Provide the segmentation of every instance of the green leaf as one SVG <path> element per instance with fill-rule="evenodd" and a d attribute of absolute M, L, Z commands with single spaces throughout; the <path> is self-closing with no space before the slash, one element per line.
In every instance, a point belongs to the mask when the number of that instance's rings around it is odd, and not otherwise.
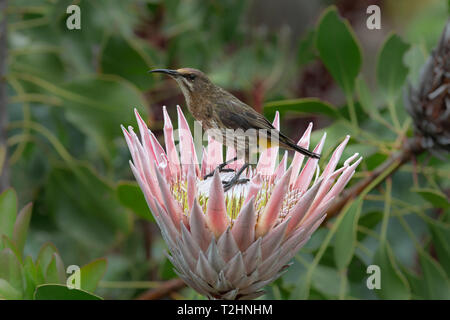
<path fill-rule="evenodd" d="M 54 252 L 52 256 L 51 260 L 46 270 L 45 281 L 48 283 L 57 283 L 64 284 L 66 280 L 66 275 L 64 266 L 63 262 L 58 253 Z"/>
<path fill-rule="evenodd" d="M 120 233 L 127 234 L 131 229 L 131 214 L 122 206 L 117 198 L 114 186 L 102 178 L 89 166 L 80 164 L 70 168 L 55 168 L 51 171 L 46 190 L 46 203 L 48 212 L 54 216 L 56 223 L 61 230 L 65 230 L 66 235 L 91 250 L 104 250 L 116 240 Z"/>
<path fill-rule="evenodd" d="M 53 258 L 53 254 L 58 252 L 55 246 L 51 243 L 45 243 L 41 248 L 38 254 L 37 260 L 36 261 L 36 265 L 40 267 L 43 272 L 47 272 L 46 271 Z"/>
<path fill-rule="evenodd" d="M 359 220 L 358 225 L 366 228 L 371 230 L 375 228 L 381 221 L 383 216 L 383 212 L 379 211 L 371 211 L 361 216 Z M 358 232 L 357 237 L 357 241 L 361 241 L 366 238 L 367 234 L 363 232 Z"/>
<path fill-rule="evenodd" d="M 95 291 L 100 281 L 103 277 L 106 271 L 107 265 L 107 261 L 104 257 L 93 261 L 88 264 L 83 266 L 80 270 L 80 274 L 81 288 L 86 291 L 93 292 Z"/>
<path fill-rule="evenodd" d="M 360 103 L 361 106 L 364 111 L 369 114 L 374 113 L 378 113 L 378 111 L 374 103 L 373 98 L 367 84 L 362 77 L 358 77 L 356 81 L 356 90 Z"/>
<path fill-rule="evenodd" d="M 325 295 L 329 298 L 333 298 L 338 297 L 340 289 L 342 279 L 342 275 L 338 273 L 336 269 L 328 267 L 321 265 L 317 265 L 312 276 L 311 283 L 314 288 Z"/>
<path fill-rule="evenodd" d="M 16 220 L 14 227 L 13 235 L 13 239 L 19 252 L 22 253 L 25 245 L 27 234 L 31 218 L 32 212 L 32 204 L 30 203 L 23 208 L 19 213 Z"/>
<path fill-rule="evenodd" d="M 64 105 L 67 109 L 67 116 L 68 120 L 81 129 L 85 134 L 96 139 L 98 143 L 101 143 L 100 147 L 106 146 L 110 146 L 114 138 L 120 135 L 120 124 L 124 123 L 128 124 L 135 123 L 133 108 L 136 107 L 144 118 L 146 114 L 146 102 L 138 89 L 126 81 L 116 76 L 108 75 L 101 75 L 103 76 L 91 77 L 71 82 L 63 86 L 65 94 L 60 96 L 66 99 Z"/>
<path fill-rule="evenodd" d="M 389 99 L 395 99 L 400 89 L 404 83 L 408 73 L 408 69 L 403 62 L 403 57 L 410 46 L 402 40 L 399 36 L 392 34 L 384 43 L 378 57 L 377 64 L 377 84 L 387 97 Z"/>
<path fill-rule="evenodd" d="M 6 280 L 13 287 L 18 291 L 21 292 L 23 291 L 22 272 L 22 268 L 19 261 L 16 256 L 11 249 L 7 248 L 0 251 L 0 278 Z"/>
<path fill-rule="evenodd" d="M 120 126 L 122 123 L 129 124 L 135 123 L 133 108 L 136 107 L 144 118 L 147 112 L 147 103 L 140 91 L 133 84 L 122 78 L 114 75 L 100 75 L 84 77 L 79 79 L 61 84 L 57 84 L 29 75 L 22 75 L 24 79 L 42 88 L 50 94 L 62 99 L 61 107 L 65 109 L 68 120 L 85 134 L 96 142 L 100 153 L 107 157 L 114 148 L 113 139 L 121 135 Z"/>
<path fill-rule="evenodd" d="M 414 192 L 418 193 L 420 196 L 431 204 L 436 207 L 443 208 L 445 209 L 450 207 L 450 204 L 448 200 L 446 195 L 439 191 L 440 190 L 423 188 L 422 189 L 416 188 L 412 188 L 411 191 Z"/>
<path fill-rule="evenodd" d="M 40 52 L 36 51 L 31 54 L 22 54 L 16 55 L 11 64 L 11 71 L 26 74 L 30 74 L 54 83 L 58 83 L 64 79 L 64 64 L 59 54 L 54 52 Z M 35 91 L 38 88 L 28 85 L 25 85 L 26 89 Z"/>
<path fill-rule="evenodd" d="M 137 41 L 138 38 L 130 38 L 126 39 L 118 36 L 110 36 L 102 49 L 100 65 L 101 64 L 102 72 L 108 74 L 116 74 L 132 82 L 142 90 L 147 90 L 154 81 L 154 77 L 149 76 L 147 71 L 156 64 L 149 55 L 150 48 L 146 42 Z"/>
<path fill-rule="evenodd" d="M 38 275 L 38 269 L 35 265 L 31 256 L 27 256 L 24 260 L 23 266 L 24 280 L 24 299 L 32 299 L 36 286 L 43 283 L 44 279 Z"/>
<path fill-rule="evenodd" d="M 356 245 L 357 227 L 360 214 L 363 202 L 362 198 L 358 197 L 350 206 L 343 214 L 342 220 L 336 232 L 335 238 L 334 251 L 334 256 L 336 264 L 338 270 L 342 270 L 346 268 L 350 262 L 353 256 Z"/>
<path fill-rule="evenodd" d="M 330 104 L 327 103 L 316 98 L 302 98 L 298 99 L 293 99 L 287 100 L 273 101 L 269 102 L 264 105 L 264 112 L 265 116 L 271 119 L 275 116 L 276 111 L 279 111 L 281 117 L 288 112 L 292 112 L 309 115 L 310 114 L 318 114 L 325 115 L 331 118 L 335 119 L 340 118 L 340 115 L 336 108 Z"/>
<path fill-rule="evenodd" d="M 423 300 L 425 291 L 423 279 L 410 270 L 404 267 L 403 266 L 402 271 L 406 278 L 410 286 L 411 290 L 411 299 L 418 299 Z"/>
<path fill-rule="evenodd" d="M 376 293 L 383 299 L 410 299 L 410 287 L 405 277 L 401 272 L 397 265 L 392 251 L 387 242 L 383 241 L 379 246 L 376 252 L 372 263 L 379 266 L 381 271 L 381 288 L 376 290 Z"/>
<path fill-rule="evenodd" d="M 311 30 L 307 32 L 305 37 L 301 40 L 299 44 L 298 57 L 298 61 L 301 66 L 306 64 L 315 59 L 316 55 L 314 43 L 315 37 L 315 30 Z"/>
<path fill-rule="evenodd" d="M 10 249 L 15 255 L 18 261 L 21 262 L 22 260 L 22 253 L 18 250 L 14 241 L 4 235 L 0 237 L 0 250 L 6 249 Z"/>
<path fill-rule="evenodd" d="M 432 238 L 432 242 L 436 251 L 436 254 L 440 263 L 444 268 L 447 273 L 447 276 L 450 277 L 450 230 L 444 228 L 434 224 L 429 223 L 428 226 L 431 232 Z"/>
<path fill-rule="evenodd" d="M 445 272 L 441 266 L 431 257 L 427 253 L 420 249 L 419 254 L 419 259 L 422 269 L 423 276 L 424 280 L 425 296 L 427 299 L 431 299 L 436 300 L 436 299 L 449 300 L 450 298 L 450 283 L 448 278 Z"/>
<path fill-rule="evenodd" d="M 405 64 L 409 70 L 408 77 L 408 81 L 415 87 L 417 87 L 420 77 L 420 72 L 426 61 L 428 54 L 422 45 L 415 44 L 411 46 L 411 47 L 408 51 L 404 56 L 404 60 Z"/>
<path fill-rule="evenodd" d="M 367 167 L 367 170 L 372 171 L 384 162 L 385 162 L 388 157 L 386 154 L 382 153 L 378 152 L 380 153 L 376 153 L 364 159 L 366 161 L 364 161 Z"/>
<path fill-rule="evenodd" d="M 5 235 L 10 238 L 12 237 L 17 211 L 17 197 L 15 191 L 12 189 L 6 189 L 0 196 L 0 236 Z"/>
<path fill-rule="evenodd" d="M 22 298 L 22 296 L 21 292 L 14 288 L 9 282 L 4 279 L 0 279 L 0 299 L 13 300 L 18 300 Z"/>
<path fill-rule="evenodd" d="M 52 284 L 45 284 L 37 287 L 34 296 L 34 300 L 102 300 L 102 298 L 100 297 L 82 290 L 76 289 L 70 289 L 64 285 Z"/>
<path fill-rule="evenodd" d="M 316 34 L 316 46 L 319 52 L 319 56 L 328 70 L 339 85 L 344 91 L 348 95 L 352 93 L 354 89 L 355 80 L 360 70 L 362 58 L 360 46 L 348 21 L 341 19 L 337 11 L 336 7 L 332 6 L 324 12 L 319 21 Z"/>
<path fill-rule="evenodd" d="M 133 182 L 127 181 L 120 181 L 117 185 L 116 189 L 116 193 L 121 204 L 126 207 L 132 210 L 136 214 L 142 218 L 150 221 L 154 221 L 154 218 L 149 209 L 144 196 L 141 190 L 137 184 Z"/>

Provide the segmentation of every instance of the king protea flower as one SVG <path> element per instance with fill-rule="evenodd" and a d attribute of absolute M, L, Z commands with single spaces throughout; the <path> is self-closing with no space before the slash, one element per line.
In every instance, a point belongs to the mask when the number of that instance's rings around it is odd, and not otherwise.
<path fill-rule="evenodd" d="M 323 172 L 319 173 L 318 159 L 309 158 L 301 171 L 304 156 L 296 152 L 291 165 L 287 167 L 287 152 L 277 166 L 278 146 L 263 151 L 256 167 L 245 174 L 249 182 L 235 186 L 225 193 L 221 182 L 234 174 L 216 172 L 204 181 L 202 177 L 223 162 L 222 144 L 210 139 L 199 166 L 191 133 L 182 111 L 178 106 L 179 154 L 175 146 L 173 127 L 170 119 L 164 107 L 164 132 L 165 150 L 136 111 L 136 116 L 140 132 L 140 140 L 131 127 L 123 130 L 133 160 L 130 165 L 171 253 L 168 257 L 175 268 L 175 272 L 192 288 L 211 299 L 252 299 L 264 294 L 263 287 L 276 279 L 288 269 L 289 262 L 324 220 L 327 209 L 351 178 L 361 160 L 357 153 L 345 161 L 342 167 L 336 168 L 349 136 L 336 148 Z M 311 123 L 297 144 L 308 149 L 312 127 Z M 326 134 L 314 149 L 314 153 L 321 153 Z M 234 158 L 235 150 L 228 147 L 226 159 Z M 279 117 L 277 113 L 273 125 L 279 130 Z M 233 169 L 239 168 L 241 164 L 236 162 L 228 166 Z"/>

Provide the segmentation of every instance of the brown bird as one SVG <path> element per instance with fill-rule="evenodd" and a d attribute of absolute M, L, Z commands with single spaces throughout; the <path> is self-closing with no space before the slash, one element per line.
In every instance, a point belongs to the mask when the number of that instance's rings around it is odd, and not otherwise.
<path fill-rule="evenodd" d="M 265 148 L 271 147 L 273 141 L 277 141 L 279 146 L 288 150 L 293 150 L 309 157 L 320 159 L 319 155 L 299 146 L 287 136 L 280 132 L 262 115 L 227 91 L 212 83 L 204 73 L 196 69 L 188 68 L 176 69 L 178 70 L 162 69 L 157 69 L 149 71 L 167 74 L 176 80 L 182 91 L 186 101 L 188 109 L 196 120 L 201 122 L 203 128 L 215 139 L 224 144 L 235 148 L 237 156 L 224 162 L 218 167 L 219 171 L 226 171 L 225 166 L 241 157 L 245 159 L 245 163 L 230 181 L 223 182 L 226 191 L 234 185 L 248 180 L 239 178 L 242 173 L 249 165 L 251 155 Z M 208 174 L 205 178 L 212 175 Z"/>

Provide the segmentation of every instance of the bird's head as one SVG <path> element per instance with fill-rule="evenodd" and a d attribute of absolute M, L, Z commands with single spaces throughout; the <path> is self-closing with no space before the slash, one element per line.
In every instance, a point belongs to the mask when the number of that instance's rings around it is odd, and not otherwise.
<path fill-rule="evenodd" d="M 192 96 L 199 95 L 205 96 L 215 87 L 205 74 L 199 70 L 191 68 L 182 68 L 174 70 L 168 69 L 157 69 L 151 70 L 148 72 L 157 73 L 162 73 L 166 74 L 170 76 L 175 80 L 176 80 L 182 91 L 186 99 L 186 100 L 190 100 Z"/>

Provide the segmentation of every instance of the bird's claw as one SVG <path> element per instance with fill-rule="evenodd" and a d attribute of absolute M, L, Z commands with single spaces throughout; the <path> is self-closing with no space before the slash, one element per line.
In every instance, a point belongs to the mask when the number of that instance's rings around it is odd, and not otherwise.
<path fill-rule="evenodd" d="M 220 171 L 218 172 L 234 172 L 234 170 L 233 169 L 220 167 L 220 165 L 216 168 Z M 206 179 L 213 176 L 215 171 L 215 170 L 209 173 L 204 176 L 203 175 L 203 180 L 207 180 Z"/>
<path fill-rule="evenodd" d="M 225 192 L 232 188 L 234 185 L 246 183 L 250 181 L 250 179 L 246 178 L 241 179 L 235 178 L 233 177 L 231 180 L 227 181 L 222 181 L 223 187 Z"/>

